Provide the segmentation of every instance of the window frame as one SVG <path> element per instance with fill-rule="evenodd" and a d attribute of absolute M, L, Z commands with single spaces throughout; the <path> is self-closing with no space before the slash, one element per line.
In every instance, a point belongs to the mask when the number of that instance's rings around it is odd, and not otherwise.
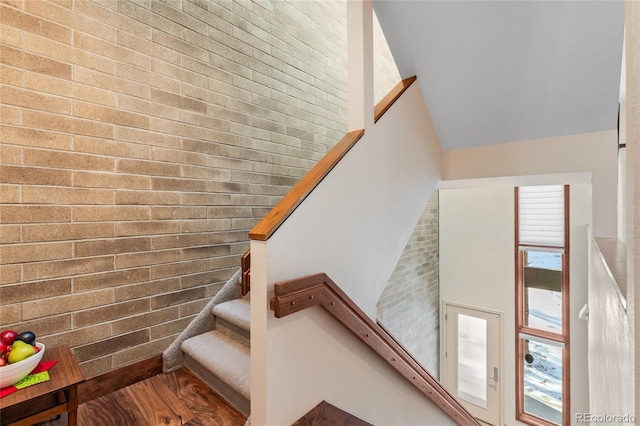
<path fill-rule="evenodd" d="M 556 426 L 555 424 L 532 414 L 525 412 L 524 396 L 524 351 L 522 342 L 521 333 L 534 337 L 555 341 L 564 345 L 562 352 L 562 425 L 570 425 L 570 306 L 570 235 L 569 231 L 570 223 L 570 192 L 569 185 L 564 185 L 564 247 L 550 246 L 519 245 L 519 187 L 514 187 L 515 225 L 515 290 L 516 322 L 515 331 L 516 353 L 516 419 L 527 424 L 537 426 Z M 524 252 L 520 247 L 533 250 L 558 249 L 563 249 L 562 262 L 562 333 L 556 333 L 525 326 L 525 316 L 524 295 L 526 290 L 524 284 Z"/>

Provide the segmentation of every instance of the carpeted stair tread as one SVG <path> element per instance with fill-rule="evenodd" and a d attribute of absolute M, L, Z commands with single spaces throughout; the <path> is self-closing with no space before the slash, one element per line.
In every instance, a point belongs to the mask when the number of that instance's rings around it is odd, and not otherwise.
<path fill-rule="evenodd" d="M 250 302 L 244 299 L 235 299 L 217 305 L 213 307 L 212 312 L 215 316 L 223 319 L 245 331 L 250 331 Z"/>
<path fill-rule="evenodd" d="M 227 384 L 233 389 L 248 400 L 250 399 L 250 350 L 242 344 L 214 330 L 191 338 L 183 342 L 181 346 L 182 350 L 207 370 L 214 374 Z"/>

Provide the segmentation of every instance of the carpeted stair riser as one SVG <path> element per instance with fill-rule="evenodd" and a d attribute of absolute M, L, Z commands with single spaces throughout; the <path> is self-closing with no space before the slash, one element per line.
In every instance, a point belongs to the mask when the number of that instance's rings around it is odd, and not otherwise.
<path fill-rule="evenodd" d="M 234 324 L 220 317 L 216 317 L 216 330 L 222 334 L 240 343 L 249 348 L 250 346 L 250 332 L 241 328 Z"/>
<path fill-rule="evenodd" d="M 249 348 L 242 343 L 222 334 L 218 329 L 190 338 L 181 345 L 184 352 L 185 365 L 238 410 L 248 416 L 250 412 L 250 355 Z"/>

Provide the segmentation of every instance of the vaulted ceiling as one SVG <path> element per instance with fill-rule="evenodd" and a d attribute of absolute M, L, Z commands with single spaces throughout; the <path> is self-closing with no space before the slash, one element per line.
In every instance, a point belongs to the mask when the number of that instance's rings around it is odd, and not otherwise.
<path fill-rule="evenodd" d="M 436 1 L 374 0 L 374 8 L 402 77 L 417 76 L 442 146 L 446 150 L 588 132 L 615 129 L 617 120 L 624 20 L 624 2 L 615 0 L 603 1 L 513 1 Z"/>

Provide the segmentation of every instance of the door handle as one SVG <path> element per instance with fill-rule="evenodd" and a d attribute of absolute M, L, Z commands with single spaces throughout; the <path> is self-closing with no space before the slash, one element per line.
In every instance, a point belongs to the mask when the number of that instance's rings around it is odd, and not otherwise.
<path fill-rule="evenodd" d="M 490 382 L 488 385 L 493 388 L 497 391 L 497 386 L 499 378 L 498 373 L 498 369 L 497 367 L 493 367 L 493 377 L 487 377 L 491 380 L 493 380 L 493 381 L 492 385 Z"/>

